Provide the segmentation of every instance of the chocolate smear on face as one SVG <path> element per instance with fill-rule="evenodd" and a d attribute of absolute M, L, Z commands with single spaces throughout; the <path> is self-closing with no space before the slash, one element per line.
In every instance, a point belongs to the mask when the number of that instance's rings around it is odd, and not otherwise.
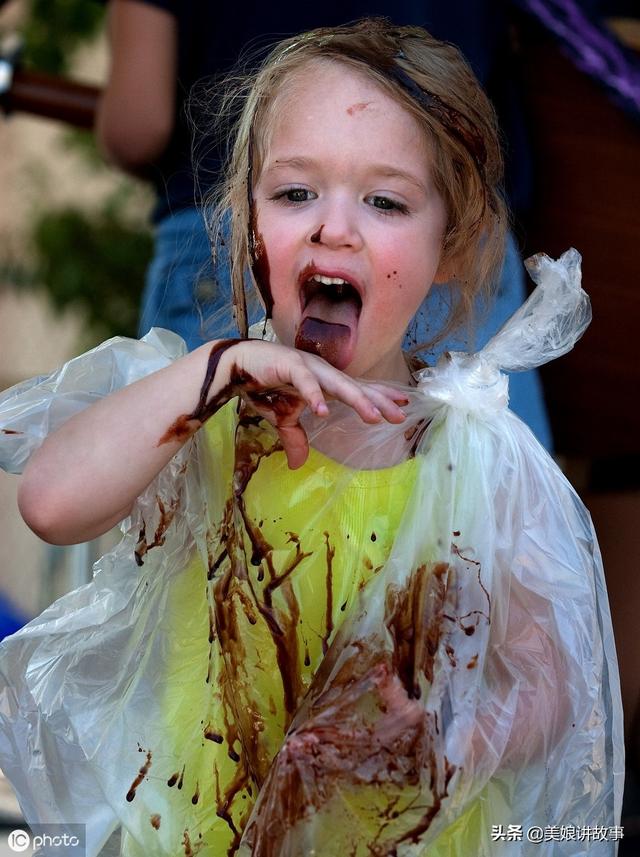
<path fill-rule="evenodd" d="M 310 242 L 316 244 L 320 243 L 323 229 L 324 229 L 324 223 L 315 233 L 310 236 Z"/>
<path fill-rule="evenodd" d="M 272 317 L 273 307 L 273 299 L 270 282 L 270 267 L 263 238 L 257 229 L 257 218 L 255 204 L 251 208 L 249 231 L 249 247 L 251 259 L 251 269 L 257 287 L 264 304 L 266 317 L 268 319 Z"/>

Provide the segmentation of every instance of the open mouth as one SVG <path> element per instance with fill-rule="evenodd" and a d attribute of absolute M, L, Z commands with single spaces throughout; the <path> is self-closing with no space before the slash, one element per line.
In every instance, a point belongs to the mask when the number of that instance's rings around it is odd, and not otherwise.
<path fill-rule="evenodd" d="M 317 309 L 325 308 L 332 312 L 341 305 L 351 305 L 358 317 L 362 306 L 362 300 L 358 289 L 350 282 L 340 277 L 331 277 L 320 274 L 314 274 L 302 283 L 301 295 L 303 311 L 306 311 L 310 304 L 315 305 Z"/>
<path fill-rule="evenodd" d="M 345 369 L 352 360 L 356 342 L 358 322 L 362 306 L 362 299 L 359 289 L 352 283 L 342 277 L 326 275 L 306 270 L 301 277 L 301 297 L 302 319 L 296 335 L 295 344 L 296 348 L 317 354 L 339 369 Z"/>

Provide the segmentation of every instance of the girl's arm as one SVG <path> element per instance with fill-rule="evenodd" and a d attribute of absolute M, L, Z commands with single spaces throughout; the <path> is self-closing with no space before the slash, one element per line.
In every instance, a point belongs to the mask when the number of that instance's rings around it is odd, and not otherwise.
<path fill-rule="evenodd" d="M 96 132 L 99 145 L 106 158 L 129 172 L 139 174 L 163 153 L 169 141 L 174 127 L 177 73 L 177 27 L 175 18 L 170 12 L 133 0 L 113 0 L 109 5 L 108 29 L 111 52 L 111 67 L 108 81 L 98 109 Z"/>
<path fill-rule="evenodd" d="M 254 341 L 232 341 L 204 345 L 167 367 L 103 399 L 72 418 L 46 440 L 30 460 L 21 480 L 18 498 L 20 511 L 27 524 L 44 540 L 56 544 L 69 544 L 96 538 L 128 515 L 134 501 L 206 418 L 239 393 L 249 400 L 255 409 L 276 426 L 292 469 L 303 464 L 308 454 L 308 441 L 297 420 L 308 405 L 320 416 L 327 413 L 325 394 L 349 404 L 365 422 L 402 422 L 404 415 L 394 400 L 403 397 L 388 388 L 357 382 L 316 356 L 273 343 Z"/>

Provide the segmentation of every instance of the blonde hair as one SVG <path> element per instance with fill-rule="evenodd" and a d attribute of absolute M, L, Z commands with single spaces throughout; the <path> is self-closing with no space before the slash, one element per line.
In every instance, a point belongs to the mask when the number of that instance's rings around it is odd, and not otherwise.
<path fill-rule="evenodd" d="M 214 249 L 219 246 L 221 225 L 227 211 L 232 211 L 230 265 L 236 322 L 242 335 L 247 333 L 246 280 L 256 261 L 252 220 L 252 189 L 260 174 L 271 132 L 276 121 L 278 101 L 287 86 L 313 62 L 339 62 L 374 81 L 380 88 L 414 116 L 424 129 L 433 157 L 434 182 L 445 203 L 448 218 L 443 243 L 442 261 L 454 284 L 456 296 L 443 329 L 429 342 L 430 346 L 472 316 L 476 296 L 489 294 L 503 260 L 507 215 L 502 195 L 502 160 L 494 110 L 458 48 L 431 37 L 424 29 L 412 26 L 396 26 L 383 19 L 365 19 L 352 25 L 314 30 L 278 43 L 254 74 L 234 81 L 227 90 L 222 105 L 223 115 L 241 111 L 236 123 L 226 176 L 207 217 Z"/>

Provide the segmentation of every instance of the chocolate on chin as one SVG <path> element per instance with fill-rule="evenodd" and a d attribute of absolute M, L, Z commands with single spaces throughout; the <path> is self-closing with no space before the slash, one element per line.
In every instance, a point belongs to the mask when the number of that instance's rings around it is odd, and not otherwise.
<path fill-rule="evenodd" d="M 295 348 L 320 356 L 336 368 L 344 370 L 352 360 L 351 330 L 348 325 L 326 321 L 312 317 L 305 317 L 299 327 L 295 339 Z"/>

